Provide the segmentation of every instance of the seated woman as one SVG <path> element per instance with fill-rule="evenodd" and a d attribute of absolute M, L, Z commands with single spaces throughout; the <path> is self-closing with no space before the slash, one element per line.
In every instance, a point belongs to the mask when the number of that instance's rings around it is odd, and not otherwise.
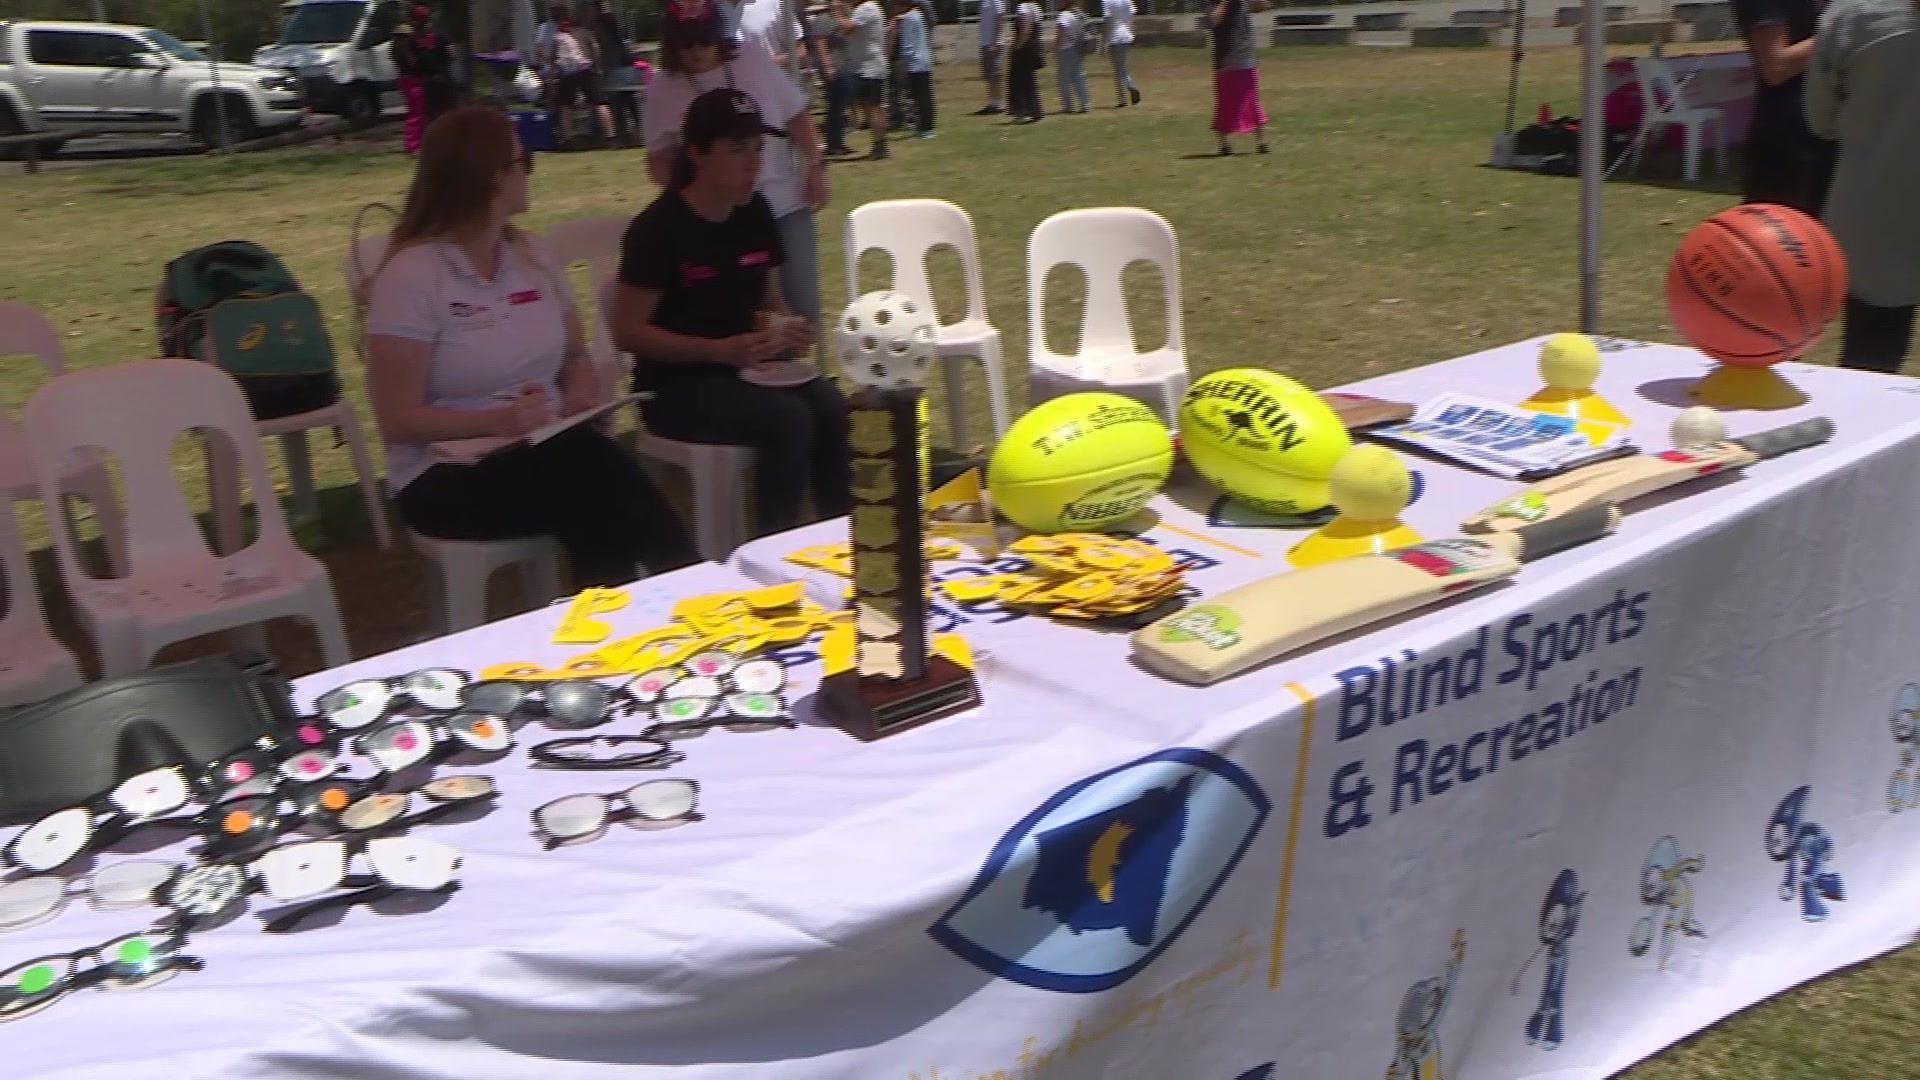
<path fill-rule="evenodd" d="M 617 345 L 635 356 L 634 388 L 655 394 L 642 408 L 650 432 L 677 441 L 747 446 L 757 451 L 755 503 L 760 534 L 801 525 L 803 499 L 810 482 L 816 511 L 829 518 L 850 512 L 848 426 L 845 398 L 825 377 L 781 388 L 748 381 L 754 369 L 812 343 L 817 329 L 788 309 L 777 272 L 786 255 L 766 198 L 755 193 L 766 126 L 751 96 L 723 87 L 700 95 L 687 110 L 670 186 L 630 224 L 623 241 L 613 323 Z"/>
<path fill-rule="evenodd" d="M 511 223 L 527 206 L 529 158 L 506 115 L 488 106 L 470 105 L 450 110 L 427 130 L 404 209 L 380 266 L 363 287 L 367 304 L 368 382 L 374 412 L 386 444 L 389 483 L 407 525 L 423 535 L 454 540 L 490 540 L 549 535 L 562 544 L 579 586 L 623 584 L 635 579 L 637 563 L 656 573 L 691 563 L 697 557 L 675 512 L 638 463 L 597 426 L 585 423 L 540 443 L 495 454 L 473 464 L 434 463 L 429 443 L 485 436 L 517 438 L 553 420 L 586 410 L 602 399 L 566 279 L 540 245 Z"/>

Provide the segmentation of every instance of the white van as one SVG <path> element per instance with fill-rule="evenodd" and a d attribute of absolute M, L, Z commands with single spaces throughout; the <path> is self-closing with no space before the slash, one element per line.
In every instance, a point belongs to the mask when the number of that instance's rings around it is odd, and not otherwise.
<path fill-rule="evenodd" d="M 359 125 L 376 121 L 390 98 L 397 102 L 397 73 L 391 55 L 392 30 L 403 20 L 399 0 L 290 0 L 282 5 L 284 22 L 279 41 L 255 52 L 254 66 L 285 71 L 297 77 L 308 106 L 316 112 L 340 115 Z"/>

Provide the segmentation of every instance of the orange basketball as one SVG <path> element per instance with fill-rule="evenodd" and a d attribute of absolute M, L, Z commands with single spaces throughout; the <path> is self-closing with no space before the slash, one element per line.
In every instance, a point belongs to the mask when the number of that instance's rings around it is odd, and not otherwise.
<path fill-rule="evenodd" d="M 1800 356 L 1839 314 L 1846 285 L 1845 259 L 1834 239 L 1819 222 L 1787 206 L 1746 203 L 1709 217 L 1685 236 L 1671 261 L 1666 286 L 1669 309 L 1675 328 L 1691 345 L 1724 364 L 1741 367 L 1763 367 Z"/>

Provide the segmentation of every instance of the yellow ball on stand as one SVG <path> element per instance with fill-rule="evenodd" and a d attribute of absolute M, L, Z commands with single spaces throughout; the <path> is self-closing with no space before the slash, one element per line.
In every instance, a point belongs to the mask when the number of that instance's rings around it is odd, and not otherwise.
<path fill-rule="evenodd" d="M 1584 334 L 1563 333 L 1554 335 L 1541 348 L 1538 364 L 1544 386 L 1531 397 L 1521 403 L 1522 407 L 1580 420 L 1627 426 L 1632 422 L 1592 390 L 1601 368 L 1601 355 L 1594 341 Z"/>
<path fill-rule="evenodd" d="M 1354 446 L 1335 465 L 1328 481 L 1331 500 L 1338 513 L 1336 518 L 1294 546 L 1287 559 L 1298 568 L 1336 560 L 1379 552 L 1421 542 L 1422 537 L 1398 518 L 1412 498 L 1412 477 L 1398 456 L 1381 446 L 1365 443 Z"/>

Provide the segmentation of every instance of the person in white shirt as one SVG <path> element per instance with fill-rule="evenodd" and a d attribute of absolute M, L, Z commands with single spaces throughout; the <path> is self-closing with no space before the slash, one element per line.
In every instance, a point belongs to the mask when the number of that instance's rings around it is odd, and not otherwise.
<path fill-rule="evenodd" d="M 1078 0 L 1061 0 L 1061 9 L 1055 17 L 1055 37 L 1056 73 L 1063 113 L 1087 113 L 1091 107 L 1085 76 L 1083 63 L 1086 40 L 1086 20 L 1078 9 Z"/>
<path fill-rule="evenodd" d="M 843 0 L 831 0 L 831 10 L 842 31 L 849 39 L 849 49 L 856 62 L 856 85 L 855 100 L 867 121 L 872 140 L 871 160 L 884 160 L 889 156 L 886 143 L 887 113 L 885 107 L 886 85 L 889 72 L 887 19 L 877 0 L 865 0 L 848 13 Z"/>
<path fill-rule="evenodd" d="M 426 133 L 401 219 L 357 299 L 366 305 L 367 379 L 373 411 L 386 446 L 388 483 L 405 523 L 421 535 L 458 540 L 495 540 L 547 535 L 562 545 L 578 587 L 620 585 L 633 581 L 640 566 L 656 574 L 697 561 L 696 553 L 673 509 L 636 460 L 593 423 L 581 424 L 533 445 L 498 452 L 473 464 L 435 463 L 431 443 L 480 437 L 521 438 L 558 417 L 573 416 L 598 404 L 610 388 L 599 387 L 564 272 L 541 246 L 512 223 L 527 207 L 530 162 L 507 115 L 485 104 L 456 107 L 435 121 Z"/>
<path fill-rule="evenodd" d="M 1002 62 L 1004 52 L 1003 35 L 1006 8 L 1003 0 L 980 0 L 978 10 L 979 53 L 982 76 L 987 88 L 988 103 L 974 115 L 996 115 L 1004 112 Z"/>
<path fill-rule="evenodd" d="M 1104 0 L 1103 11 L 1108 53 L 1112 69 L 1117 97 L 1117 108 L 1140 103 L 1141 94 L 1131 78 L 1128 63 L 1130 47 L 1134 40 L 1133 20 L 1136 12 L 1133 0 Z"/>
<path fill-rule="evenodd" d="M 821 322 L 815 213 L 829 197 L 822 146 L 812 120 L 807 97 L 765 49 L 742 46 L 724 35 L 714 4 L 701 0 L 670 0 L 662 26 L 659 75 L 648 88 L 641 115 L 650 175 L 662 188 L 669 186 L 671 168 L 680 150 L 680 133 L 689 106 L 700 94 L 723 87 L 743 90 L 782 136 L 770 137 L 761 159 L 760 191 L 776 219 L 787 257 L 781 267 L 781 284 L 788 304 L 817 327 Z"/>

